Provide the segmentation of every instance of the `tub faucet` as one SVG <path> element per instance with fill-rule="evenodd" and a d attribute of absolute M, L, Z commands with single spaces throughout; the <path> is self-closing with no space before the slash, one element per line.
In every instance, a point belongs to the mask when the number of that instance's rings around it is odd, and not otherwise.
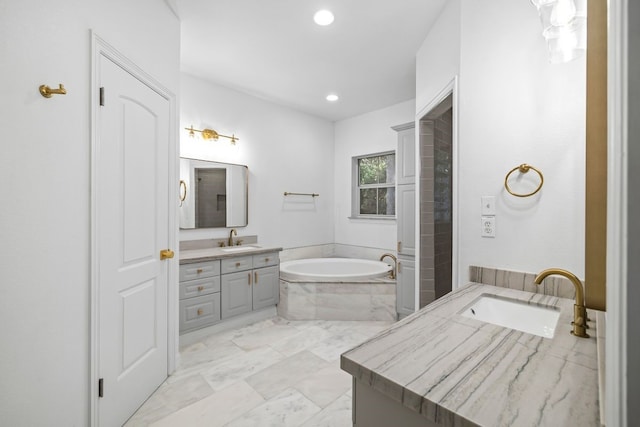
<path fill-rule="evenodd" d="M 541 271 L 535 278 L 534 283 L 539 286 L 545 278 L 551 275 L 560 275 L 570 280 L 573 284 L 575 288 L 574 321 L 572 322 L 573 326 L 572 334 L 579 337 L 587 338 L 590 336 L 586 333 L 587 323 L 586 325 L 587 313 L 584 304 L 584 295 L 582 283 L 577 276 L 566 270 L 555 268 L 552 268 Z"/>
<path fill-rule="evenodd" d="M 228 246 L 232 246 L 234 245 L 233 236 L 236 235 L 237 237 L 237 230 L 234 228 L 230 230 L 230 233 L 228 241 Z"/>
<path fill-rule="evenodd" d="M 389 257 L 393 260 L 394 264 L 394 265 L 390 273 L 390 277 L 391 279 L 395 279 L 396 278 L 397 264 L 397 259 L 395 255 L 388 253 L 384 253 L 380 258 L 380 262 L 381 260 L 382 262 L 385 257 Z"/>

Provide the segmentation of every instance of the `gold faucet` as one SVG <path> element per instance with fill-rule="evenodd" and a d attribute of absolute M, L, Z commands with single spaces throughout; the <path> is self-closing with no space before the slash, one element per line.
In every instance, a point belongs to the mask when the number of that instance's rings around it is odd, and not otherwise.
<path fill-rule="evenodd" d="M 386 257 L 391 257 L 394 263 L 394 266 L 391 271 L 390 273 L 390 277 L 391 279 L 395 279 L 396 277 L 397 263 L 397 259 L 394 255 L 389 253 L 385 253 L 380 257 L 380 261 L 384 261 L 382 260 Z"/>
<path fill-rule="evenodd" d="M 237 237 L 237 231 L 234 227 L 233 229 L 231 229 L 228 241 L 228 246 L 232 246 L 234 245 L 233 240 L 233 236 L 236 235 Z"/>
<path fill-rule="evenodd" d="M 573 326 L 572 334 L 579 337 L 589 338 L 589 336 L 586 332 L 586 324 L 587 316 L 586 309 L 584 305 L 584 295 L 582 283 L 576 275 L 566 270 L 555 268 L 552 268 L 541 271 L 535 278 L 534 283 L 539 286 L 545 278 L 551 275 L 560 275 L 570 280 L 573 284 L 575 288 L 574 321 L 572 322 Z"/>

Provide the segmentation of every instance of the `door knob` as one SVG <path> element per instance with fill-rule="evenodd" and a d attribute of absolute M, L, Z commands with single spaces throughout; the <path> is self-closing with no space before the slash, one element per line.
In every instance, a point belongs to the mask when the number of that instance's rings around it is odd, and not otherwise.
<path fill-rule="evenodd" d="M 160 260 L 170 259 L 174 257 L 174 253 L 172 250 L 168 249 L 165 249 L 160 251 Z"/>

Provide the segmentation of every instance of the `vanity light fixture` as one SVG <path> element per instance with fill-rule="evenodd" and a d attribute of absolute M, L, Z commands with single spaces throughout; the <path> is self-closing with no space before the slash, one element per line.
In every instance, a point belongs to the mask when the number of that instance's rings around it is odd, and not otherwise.
<path fill-rule="evenodd" d="M 334 16 L 332 12 L 328 10 L 320 10 L 314 14 L 314 19 L 315 23 L 321 26 L 326 26 L 331 24 L 334 20 Z"/>
<path fill-rule="evenodd" d="M 326 100 L 330 102 L 335 102 L 339 100 L 339 99 L 338 95 L 334 94 L 330 94 L 326 96 Z"/>
<path fill-rule="evenodd" d="M 236 145 L 236 143 L 239 139 L 233 134 L 230 136 L 220 134 L 216 131 L 212 129 L 207 128 L 202 130 L 194 129 L 192 125 L 191 127 L 184 129 L 189 131 L 189 136 L 194 137 L 196 132 L 201 133 L 203 139 L 206 140 L 212 139 L 217 141 L 220 137 L 229 138 L 232 145 Z"/>

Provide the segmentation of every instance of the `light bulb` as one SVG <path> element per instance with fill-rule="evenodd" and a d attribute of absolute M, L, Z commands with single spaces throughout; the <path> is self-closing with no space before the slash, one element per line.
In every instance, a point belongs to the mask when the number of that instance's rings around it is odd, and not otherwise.
<path fill-rule="evenodd" d="M 331 11 L 325 10 L 321 10 L 317 12 L 316 12 L 314 16 L 314 20 L 318 25 L 325 26 L 330 25 L 334 20 L 334 16 Z"/>
<path fill-rule="evenodd" d="M 550 19 L 550 23 L 554 26 L 564 26 L 570 23 L 572 19 L 576 16 L 576 7 L 573 0 L 558 0 L 554 6 L 551 13 Z"/>

